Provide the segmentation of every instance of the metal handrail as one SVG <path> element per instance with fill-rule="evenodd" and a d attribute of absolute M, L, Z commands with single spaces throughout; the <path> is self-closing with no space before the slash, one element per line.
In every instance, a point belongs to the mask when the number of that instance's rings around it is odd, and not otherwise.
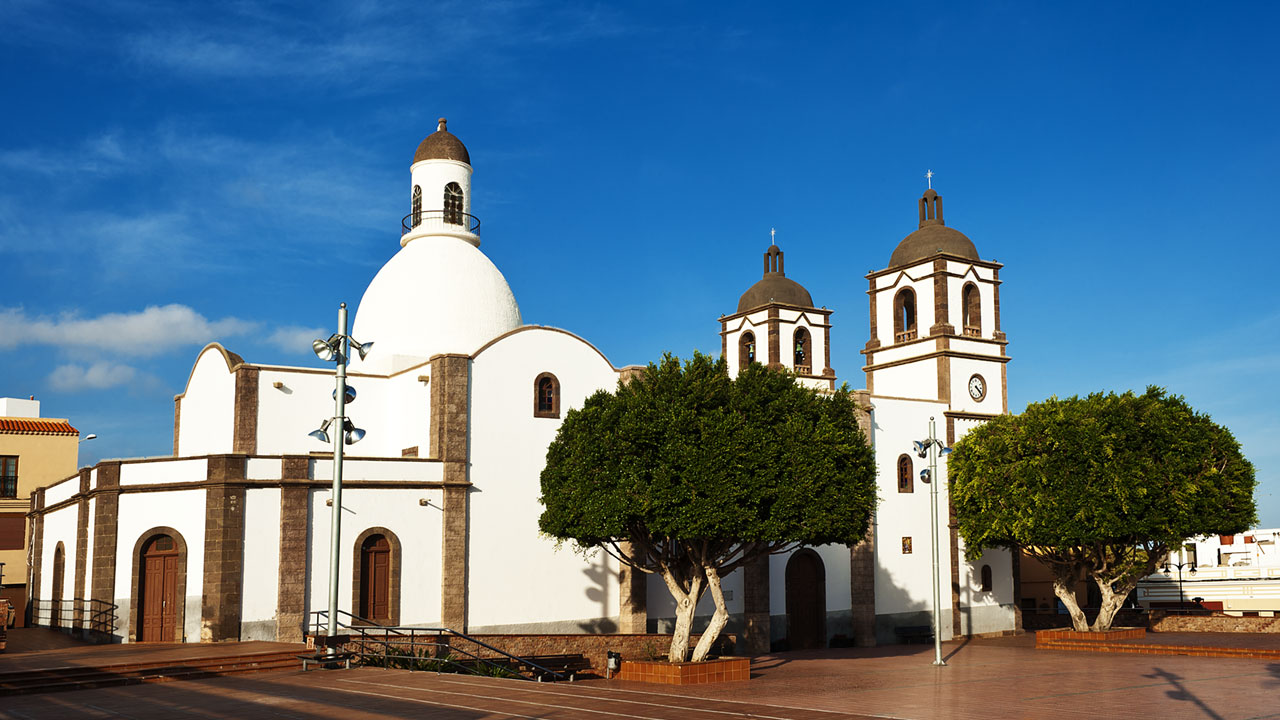
<path fill-rule="evenodd" d="M 420 211 L 412 212 L 402 218 L 402 236 L 414 230 L 423 224 L 423 221 L 432 221 L 433 226 L 450 225 L 479 236 L 480 220 L 473 215 L 459 211 L 447 210 L 422 210 Z"/>
<path fill-rule="evenodd" d="M 65 629 L 85 630 L 107 634 L 113 634 L 118 628 L 116 611 L 120 608 L 117 604 L 98 599 L 89 599 L 76 597 L 59 600 L 50 600 L 34 598 L 30 601 L 32 616 L 32 624 Z M 79 610 L 80 620 L 78 627 L 75 619 Z"/>
<path fill-rule="evenodd" d="M 562 674 L 467 635 L 449 628 L 414 627 L 404 626 L 385 626 L 343 610 L 338 610 L 339 617 L 345 616 L 363 624 L 355 625 L 338 621 L 337 626 L 359 636 L 360 650 L 356 654 L 363 660 L 369 657 L 380 659 L 398 659 L 442 663 L 472 672 L 476 670 L 445 656 L 426 658 L 413 654 L 417 649 L 441 648 L 467 656 L 472 661 L 494 668 L 511 672 L 511 668 L 454 645 L 442 642 L 427 642 L 423 635 L 439 637 L 444 636 L 456 637 L 495 653 L 518 667 L 522 665 L 540 673 L 536 680 L 540 682 L 543 676 L 549 676 L 557 680 L 571 679 Z M 328 610 L 312 611 L 314 635 L 318 637 L 322 628 L 327 630 Z M 403 648 L 403 640 L 408 640 L 410 655 L 390 654 L 391 650 Z M 378 654 L 368 652 L 366 643 L 382 646 L 385 652 Z M 512 671 L 516 677 L 527 680 L 535 680 Z M 394 635 L 400 642 L 393 643 L 390 637 Z"/>

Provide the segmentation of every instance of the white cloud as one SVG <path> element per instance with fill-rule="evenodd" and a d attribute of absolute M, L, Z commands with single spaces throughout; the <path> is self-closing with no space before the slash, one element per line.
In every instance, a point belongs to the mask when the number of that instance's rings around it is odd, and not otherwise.
<path fill-rule="evenodd" d="M 286 352 L 302 352 L 310 350 L 312 341 L 329 337 L 330 333 L 320 328 L 309 328 L 298 326 L 285 326 L 277 329 L 267 337 L 267 342 Z"/>
<path fill-rule="evenodd" d="M 151 306 L 140 312 L 126 313 L 113 313 L 87 318 L 74 314 L 65 314 L 56 318 L 28 316 L 22 308 L 0 309 L 0 349 L 10 349 L 25 345 L 51 345 L 66 349 L 96 349 L 127 356 L 154 356 L 179 347 L 202 344 L 217 338 L 244 335 L 257 329 L 260 324 L 233 318 L 211 321 L 188 306 L 176 304 Z"/>
<path fill-rule="evenodd" d="M 137 370 L 131 366 L 115 364 L 108 362 L 100 362 L 87 366 L 71 364 L 58 366 L 48 377 L 49 384 L 56 390 L 64 392 L 74 392 L 84 390 L 100 390 L 130 384 L 139 374 Z"/>

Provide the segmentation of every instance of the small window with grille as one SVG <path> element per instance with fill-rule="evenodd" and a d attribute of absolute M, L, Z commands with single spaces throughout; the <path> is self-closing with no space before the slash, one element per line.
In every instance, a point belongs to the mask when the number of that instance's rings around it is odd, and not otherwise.
<path fill-rule="evenodd" d="M 444 192 L 444 222 L 456 225 L 465 225 L 463 208 L 464 202 L 463 192 L 459 184 L 455 182 L 451 182 L 446 185 Z"/>
<path fill-rule="evenodd" d="M 18 460 L 18 456 L 0 456 L 0 498 L 17 498 Z"/>

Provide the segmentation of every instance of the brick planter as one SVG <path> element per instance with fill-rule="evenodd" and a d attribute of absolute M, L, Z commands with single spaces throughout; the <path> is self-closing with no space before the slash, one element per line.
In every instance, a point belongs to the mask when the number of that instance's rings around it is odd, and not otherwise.
<path fill-rule="evenodd" d="M 623 660 L 615 679 L 669 685 L 685 685 L 732 681 L 744 681 L 750 678 L 750 658 L 740 657 L 729 657 L 711 661 L 695 662 L 643 661 Z"/>
<path fill-rule="evenodd" d="M 1119 640 L 1143 639 L 1147 632 L 1145 628 L 1118 628 L 1100 632 L 1083 632 L 1072 630 L 1042 630 L 1036 632 L 1036 642 L 1037 646 L 1050 642 L 1107 642 Z"/>

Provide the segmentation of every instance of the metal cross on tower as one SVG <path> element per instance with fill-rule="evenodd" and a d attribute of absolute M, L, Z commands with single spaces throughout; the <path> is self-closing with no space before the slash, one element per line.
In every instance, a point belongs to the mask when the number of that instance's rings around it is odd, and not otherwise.
<path fill-rule="evenodd" d="M 776 229 L 772 228 L 771 229 L 771 245 L 776 245 Z"/>
<path fill-rule="evenodd" d="M 934 175 L 933 171 L 930 168 L 926 173 L 926 177 L 928 184 L 928 189 L 931 189 L 931 180 Z"/>

